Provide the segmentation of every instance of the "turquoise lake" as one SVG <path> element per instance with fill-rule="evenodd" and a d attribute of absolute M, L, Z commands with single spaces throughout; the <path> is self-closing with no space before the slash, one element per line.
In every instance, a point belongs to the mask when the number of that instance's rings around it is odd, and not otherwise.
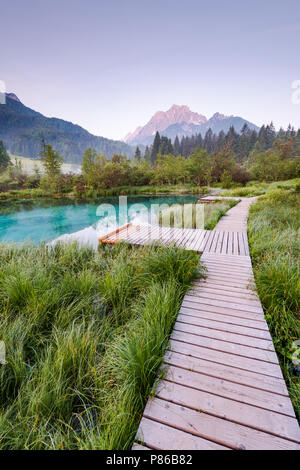
<path fill-rule="evenodd" d="M 119 225 L 119 197 L 107 197 L 88 201 L 70 201 L 70 199 L 46 200 L 35 201 L 5 202 L 0 203 L 0 242 L 30 242 L 36 244 L 43 242 L 49 242 L 58 238 L 64 240 L 73 239 L 84 242 L 88 241 L 95 246 L 98 236 L 114 228 Z M 164 204 L 189 203 L 196 202 L 198 197 L 194 195 L 185 195 L 183 196 L 154 196 L 148 197 L 132 196 L 127 198 L 127 214 L 129 221 L 138 217 L 143 217 L 142 221 L 147 223 L 147 216 L 145 212 L 135 212 L 136 204 L 140 204 L 150 212 L 151 205 Z M 104 204 L 109 204 L 110 206 L 102 206 Z M 106 207 L 111 208 L 106 212 Z"/>

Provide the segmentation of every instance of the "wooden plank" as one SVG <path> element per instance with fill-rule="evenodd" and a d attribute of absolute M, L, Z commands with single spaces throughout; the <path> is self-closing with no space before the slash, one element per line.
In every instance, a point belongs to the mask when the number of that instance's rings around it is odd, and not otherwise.
<path fill-rule="evenodd" d="M 212 234 L 212 231 L 207 231 L 209 230 L 205 231 L 205 235 L 199 247 L 198 246 L 198 251 L 203 252 L 204 252 L 205 246 L 207 245 L 208 241 L 210 238 Z"/>
<path fill-rule="evenodd" d="M 151 402 L 149 400 L 144 413 L 148 418 L 173 427 L 186 432 L 195 434 L 201 437 L 213 440 L 223 445 L 239 450 L 299 450 L 299 445 L 285 439 L 228 421 L 185 407 L 158 398 L 154 398 Z"/>
<path fill-rule="evenodd" d="M 192 241 L 186 246 L 187 248 L 192 250 L 197 251 L 197 247 L 200 239 L 202 239 L 204 230 L 195 229 L 196 234 Z"/>
<path fill-rule="evenodd" d="M 214 300 L 218 300 L 226 302 L 229 302 L 241 305 L 250 306 L 255 306 L 261 309 L 261 304 L 257 299 L 248 297 L 243 297 L 236 295 L 231 295 L 228 292 L 224 294 L 218 290 L 212 291 L 207 290 L 199 288 L 195 288 L 195 290 L 188 291 L 188 296 L 192 295 L 197 298 L 206 298 Z"/>
<path fill-rule="evenodd" d="M 200 233 L 198 238 L 196 242 L 195 243 L 194 250 L 198 252 L 200 247 L 203 242 L 204 239 L 207 232 L 208 231 L 202 230 L 201 229 L 201 233 Z"/>
<path fill-rule="evenodd" d="M 276 354 L 272 351 L 261 350 L 256 348 L 240 345 L 235 344 L 216 339 L 199 336 L 181 331 L 173 330 L 171 337 L 173 339 L 187 343 L 192 345 L 204 347 L 222 352 L 225 352 L 244 357 L 255 359 L 260 362 L 256 364 L 258 370 L 261 362 L 277 364 L 278 360 Z"/>
<path fill-rule="evenodd" d="M 244 280 L 240 278 L 227 275 L 226 276 L 216 273 L 210 273 L 209 276 L 209 280 L 215 281 L 213 280 L 219 281 L 230 282 L 234 285 L 239 286 L 246 288 L 251 285 L 253 281 L 252 282 L 249 280 Z"/>
<path fill-rule="evenodd" d="M 257 294 L 254 290 L 254 283 L 240 283 L 235 281 L 231 281 L 223 278 L 219 279 L 212 279 L 211 276 L 206 276 L 206 278 L 196 279 L 193 284 L 193 287 L 211 286 L 211 288 L 216 288 L 220 287 L 220 289 L 227 290 L 231 290 L 237 292 L 245 293 L 249 293 L 253 294 L 257 296 Z"/>
<path fill-rule="evenodd" d="M 239 249 L 241 255 L 246 255 L 244 243 L 244 240 L 241 232 L 238 232 Z"/>
<path fill-rule="evenodd" d="M 225 277 L 228 275 L 232 278 L 236 277 L 237 279 L 241 279 L 247 281 L 255 280 L 254 279 L 254 277 L 252 273 L 248 272 L 244 272 L 227 268 L 224 268 L 220 266 L 218 267 L 213 267 L 208 264 L 204 263 L 208 274 L 212 273 L 213 274 L 218 274 Z"/>
<path fill-rule="evenodd" d="M 226 273 L 230 275 L 233 275 L 240 274 L 244 277 L 254 277 L 253 275 L 252 268 L 244 268 L 244 271 L 240 266 L 236 267 L 232 264 L 227 266 L 225 265 L 221 265 L 221 263 L 215 263 L 213 266 L 212 262 L 204 260 L 204 263 L 208 271 L 214 273 L 212 272 L 218 271 Z"/>
<path fill-rule="evenodd" d="M 231 255 L 232 253 L 233 255 L 233 239 L 232 232 L 229 232 L 228 241 L 227 250 L 227 254 Z"/>
<path fill-rule="evenodd" d="M 258 301 L 257 295 L 252 291 L 245 289 L 240 292 L 235 290 L 236 289 L 225 288 L 221 286 L 211 285 L 213 284 L 203 282 L 201 286 L 193 286 L 191 290 L 188 291 L 189 295 L 197 295 L 201 292 L 202 293 L 212 294 L 217 293 L 220 295 L 226 296 L 231 298 L 235 298 L 241 300 L 245 299 L 250 300 Z"/>
<path fill-rule="evenodd" d="M 176 366 L 187 370 L 192 371 L 233 382 L 251 387 L 283 395 L 288 397 L 288 392 L 284 380 L 282 379 L 266 376 L 257 371 L 255 372 L 234 367 L 224 364 L 190 356 L 169 350 L 165 352 L 164 361 L 165 364 Z"/>
<path fill-rule="evenodd" d="M 241 310 L 233 309 L 211 305 L 206 304 L 201 302 L 195 303 L 184 299 L 182 303 L 182 306 L 193 310 L 198 311 L 198 310 L 203 311 L 203 310 L 207 312 L 218 313 L 234 317 L 238 317 L 251 320 L 256 320 L 265 323 L 265 320 L 262 314 L 258 313 L 248 312 Z"/>
<path fill-rule="evenodd" d="M 244 256 L 237 256 L 232 254 L 226 253 L 228 254 L 217 254 L 205 252 L 202 256 L 201 259 L 205 261 L 206 260 L 214 260 L 222 262 L 232 263 L 243 265 L 251 266 L 251 260 L 249 256 L 250 255 Z M 228 238 L 230 237 L 229 236 L 231 232 L 228 232 Z"/>
<path fill-rule="evenodd" d="M 212 328 L 207 328 L 202 325 L 201 326 L 197 326 L 186 321 L 177 320 L 174 327 L 175 331 L 181 331 L 192 334 L 205 337 L 242 345 L 260 349 L 270 351 L 274 351 L 274 347 L 271 340 L 262 339 L 255 337 L 227 331 L 220 330 Z"/>
<path fill-rule="evenodd" d="M 239 250 L 238 241 L 237 233 L 236 230 L 233 234 L 233 252 L 236 256 L 237 255 L 239 254 Z"/>
<path fill-rule="evenodd" d="M 222 254 L 226 254 L 227 253 L 228 237 L 228 231 L 224 231 L 224 235 L 223 240 L 221 251 Z"/>
<path fill-rule="evenodd" d="M 180 313 L 177 318 L 177 321 L 194 325 L 219 331 L 234 333 L 241 336 L 247 336 L 264 340 L 271 341 L 271 336 L 268 330 L 262 330 L 255 328 L 250 327 L 246 322 L 246 326 L 242 326 L 226 322 L 224 323 L 221 321 L 217 321 L 213 318 L 214 319 L 208 318 L 210 319 L 187 315 L 182 313 Z"/>
<path fill-rule="evenodd" d="M 226 447 L 211 441 L 202 438 L 192 434 L 184 432 L 173 427 L 168 426 L 149 419 L 144 416 L 141 421 L 137 436 L 137 439 L 146 444 L 144 445 L 160 450 L 179 450 L 177 449 L 186 450 L 225 450 Z"/>
<path fill-rule="evenodd" d="M 210 249 L 211 252 L 216 252 L 216 248 L 219 241 L 220 236 L 221 232 L 215 231 L 215 236 L 212 242 Z"/>
<path fill-rule="evenodd" d="M 189 249 L 193 249 L 193 251 L 197 240 L 199 236 L 198 230 L 197 229 L 193 229 L 193 232 L 191 238 L 185 243 L 184 248 Z"/>
<path fill-rule="evenodd" d="M 191 371 L 170 365 L 164 373 L 164 379 L 182 385 L 188 385 L 188 387 L 224 397 L 232 400 L 279 413 L 295 418 L 295 414 L 289 397 L 267 391 L 254 388 L 241 384 L 196 372 Z"/>
<path fill-rule="evenodd" d="M 99 242 L 103 242 L 108 239 L 109 239 L 110 236 L 120 232 L 126 229 L 132 225 L 131 223 L 127 223 L 110 232 L 106 234 L 105 234 L 99 238 Z"/>
<path fill-rule="evenodd" d="M 223 231 L 221 231 L 219 235 L 219 237 L 215 252 L 217 253 L 221 253 L 223 244 L 224 236 L 225 232 Z"/>
<path fill-rule="evenodd" d="M 137 451 L 152 450 L 150 447 L 146 447 L 137 443 L 135 443 L 132 448 L 131 450 Z"/>
<path fill-rule="evenodd" d="M 195 345 L 183 342 L 175 338 L 171 338 L 170 343 L 170 350 L 176 352 L 212 362 L 216 362 L 220 364 L 226 365 L 253 372 L 258 373 L 258 372 L 267 376 L 278 378 L 282 379 L 282 373 L 279 364 L 275 364 L 262 361 L 259 362 L 255 359 L 239 356 L 235 354 L 208 348 L 204 346 Z"/>
<path fill-rule="evenodd" d="M 299 427 L 296 419 L 289 416 L 279 414 L 273 411 L 267 410 L 209 393 L 194 389 L 185 386 L 162 380 L 158 386 L 156 392 L 157 397 L 198 411 L 201 410 L 212 415 L 256 429 L 261 431 L 270 433 L 277 436 L 299 442 Z"/>
<path fill-rule="evenodd" d="M 246 326 L 250 328 L 261 329 L 259 330 L 269 331 L 266 322 L 260 318 L 258 319 L 253 319 L 250 317 L 241 317 L 237 315 L 231 315 L 227 313 L 213 312 L 209 311 L 206 309 L 195 309 L 183 306 L 180 309 L 180 313 L 191 316 L 214 320 L 220 322 L 237 325 Z"/>
<path fill-rule="evenodd" d="M 185 301 L 192 302 L 196 304 L 203 304 L 213 306 L 228 308 L 230 309 L 260 314 L 264 315 L 263 314 L 263 310 L 261 306 L 251 305 L 246 305 L 236 302 L 231 302 L 225 299 L 225 295 L 223 300 L 213 299 L 207 297 L 203 294 L 197 296 L 197 297 L 186 294 Z"/>
<path fill-rule="evenodd" d="M 206 267 L 211 270 L 218 269 L 222 269 L 225 271 L 235 272 L 240 273 L 247 274 L 253 276 L 253 272 L 251 267 L 247 266 L 236 265 L 233 263 L 224 263 L 213 260 L 205 260 L 204 262 Z"/>

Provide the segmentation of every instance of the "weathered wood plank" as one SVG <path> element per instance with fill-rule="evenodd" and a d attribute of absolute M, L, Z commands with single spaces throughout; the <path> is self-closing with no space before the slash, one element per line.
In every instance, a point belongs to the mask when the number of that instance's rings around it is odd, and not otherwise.
<path fill-rule="evenodd" d="M 259 329 L 265 331 L 269 331 L 266 322 L 261 319 L 261 316 L 258 320 L 246 317 L 242 317 L 235 315 L 228 315 L 228 313 L 211 312 L 206 309 L 194 309 L 187 307 L 182 306 L 180 309 L 180 313 L 194 317 L 198 318 L 202 318 L 215 321 L 220 322 L 227 324 L 246 326 L 250 328 Z"/>
<path fill-rule="evenodd" d="M 299 442 L 299 427 L 296 419 L 289 416 L 279 414 L 273 411 L 267 410 L 233 400 L 210 393 L 204 392 L 168 381 L 162 380 L 157 387 L 156 394 L 157 397 L 198 411 L 202 410 L 203 412 L 262 431 L 270 433 L 277 436 Z"/>
<path fill-rule="evenodd" d="M 141 421 L 137 437 L 138 440 L 155 449 L 162 450 L 179 450 L 177 449 L 186 450 L 225 450 L 226 447 L 211 441 L 166 425 L 149 419 L 144 416 Z"/>
<path fill-rule="evenodd" d="M 244 335 L 243 334 L 220 330 L 212 328 L 208 328 L 202 325 L 198 326 L 189 322 L 185 321 L 180 321 L 180 318 L 176 323 L 174 327 L 175 331 L 181 331 L 209 338 L 216 339 L 237 344 L 248 346 L 256 348 L 270 351 L 274 351 L 274 347 L 271 339 L 267 340 L 252 336 Z"/>
<path fill-rule="evenodd" d="M 213 362 L 215 362 L 237 368 L 257 373 L 258 372 L 267 376 L 278 378 L 282 379 L 282 373 L 279 364 L 275 364 L 262 361 L 259 362 L 255 359 L 247 357 L 242 357 L 238 355 L 208 348 L 204 346 L 195 345 L 183 342 L 177 339 L 170 339 L 170 350 L 176 352 Z"/>
<path fill-rule="evenodd" d="M 201 327 L 205 329 L 212 329 L 216 331 L 221 331 L 230 333 L 234 333 L 240 336 L 250 337 L 257 338 L 261 340 L 272 341 L 271 336 L 268 330 L 262 330 L 255 328 L 249 327 L 246 321 L 246 326 L 242 326 L 230 323 L 219 321 L 209 318 L 204 318 L 192 316 L 182 313 L 180 313 L 177 318 L 177 322 L 181 322 L 196 326 Z"/>
<path fill-rule="evenodd" d="M 172 403 L 155 397 L 153 400 L 148 402 L 144 414 L 148 418 L 176 428 L 183 431 L 197 435 L 201 437 L 213 440 L 223 445 L 239 450 L 270 450 L 274 449 L 283 450 L 299 450 L 299 444 L 247 427 L 201 412 Z"/>
<path fill-rule="evenodd" d="M 170 338 L 197 346 L 202 346 L 211 349 L 229 353 L 244 357 L 255 359 L 259 361 L 263 361 L 272 363 L 276 364 L 278 362 L 276 354 L 272 351 L 263 350 L 251 347 L 228 342 L 216 339 L 199 336 L 194 334 L 188 333 L 174 329 Z M 258 370 L 261 364 L 257 364 Z"/>
<path fill-rule="evenodd" d="M 170 365 L 164 373 L 164 380 L 170 381 L 182 385 L 187 385 L 191 388 L 210 393 L 243 403 L 279 413 L 295 418 L 295 414 L 289 397 L 256 388 L 253 388 L 246 385 L 211 376 Z"/>
<path fill-rule="evenodd" d="M 197 358 L 173 351 L 167 349 L 164 359 L 164 363 L 208 375 L 212 377 L 216 377 L 247 386 L 283 395 L 288 396 L 286 385 L 283 379 L 276 378 L 263 375 L 259 371 L 253 372 L 228 365 Z"/>

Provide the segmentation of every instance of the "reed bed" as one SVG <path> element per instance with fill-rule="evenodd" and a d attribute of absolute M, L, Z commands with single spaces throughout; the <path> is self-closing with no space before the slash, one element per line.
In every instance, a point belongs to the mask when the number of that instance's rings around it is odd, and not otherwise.
<path fill-rule="evenodd" d="M 172 247 L 151 246 L 137 249 L 121 244 L 114 246 L 100 246 L 96 256 L 92 249 L 79 247 L 75 244 L 57 245 L 53 248 L 6 245 L 0 246 L 0 338 L 6 345 L 6 365 L 0 365 L 0 449 L 129 449 L 133 441 L 144 406 L 151 392 L 183 296 L 195 276 L 202 276 L 202 271 L 197 254 Z"/>

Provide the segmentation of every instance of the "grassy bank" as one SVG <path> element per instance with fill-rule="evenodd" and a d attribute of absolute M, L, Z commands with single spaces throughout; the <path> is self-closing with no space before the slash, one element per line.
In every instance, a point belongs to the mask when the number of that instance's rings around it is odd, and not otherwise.
<path fill-rule="evenodd" d="M 0 366 L 0 449 L 127 449 L 131 446 L 145 404 L 154 383 L 169 336 L 184 294 L 194 277 L 201 274 L 198 256 L 194 253 L 173 248 L 145 247 L 139 249 L 120 244 L 116 246 L 101 246 L 97 255 L 88 248 L 79 248 L 75 245 L 57 246 L 51 251 L 43 247 L 37 248 L 0 245 L 0 340 L 5 342 L 7 364 Z"/>
<path fill-rule="evenodd" d="M 206 187 L 202 187 L 190 185 L 164 185 L 162 186 L 128 186 L 118 187 L 111 189 L 103 189 L 83 191 L 79 193 L 75 192 L 61 193 L 55 193 L 38 188 L 18 190 L 13 190 L 6 192 L 0 192 L 0 202 L 3 201 L 28 199 L 47 198 L 62 198 L 60 197 L 76 199 L 92 199 L 100 197 L 106 197 L 124 195 L 148 195 L 171 194 L 198 194 L 200 195 L 207 194 L 208 190 Z"/>
<path fill-rule="evenodd" d="M 225 215 L 228 210 L 236 205 L 240 200 L 222 200 L 207 204 L 190 204 L 190 209 L 186 213 L 184 210 L 184 206 L 176 203 L 175 207 L 166 209 L 160 212 L 159 217 L 159 222 L 161 226 L 181 228 L 183 227 L 188 228 L 203 228 L 207 230 L 213 230 L 220 219 Z M 197 205 L 200 210 L 197 210 Z"/>
<path fill-rule="evenodd" d="M 262 302 L 275 346 L 294 406 L 300 420 L 300 378 L 291 359 L 294 351 L 293 341 L 300 339 L 300 192 L 281 189 L 270 192 L 251 207 L 248 226 L 250 249 L 254 267 L 255 277 L 260 298 Z M 300 359 L 298 355 L 298 364 L 300 364 Z"/>
<path fill-rule="evenodd" d="M 273 191 L 277 189 L 281 189 L 285 191 L 293 191 L 296 187 L 300 185 L 300 178 L 296 178 L 294 179 L 288 180 L 269 183 L 263 182 L 252 182 L 248 183 L 245 187 L 237 187 L 229 190 L 225 190 L 221 192 L 221 196 L 242 197 L 251 197 L 263 195 Z"/>

